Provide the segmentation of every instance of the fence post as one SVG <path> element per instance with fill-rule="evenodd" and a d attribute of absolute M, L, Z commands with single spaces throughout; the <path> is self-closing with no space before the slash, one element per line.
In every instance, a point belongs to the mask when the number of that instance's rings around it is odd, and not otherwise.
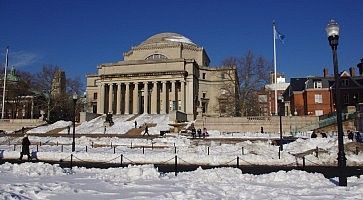
<path fill-rule="evenodd" d="M 244 147 L 242 147 L 242 155 L 244 155 Z"/>
<path fill-rule="evenodd" d="M 177 155 L 175 155 L 175 175 L 176 177 L 178 172 L 177 165 Z"/>
<path fill-rule="evenodd" d="M 123 165 L 123 154 L 121 154 L 121 168 Z"/>
<path fill-rule="evenodd" d="M 63 143 L 61 146 L 61 152 L 63 152 Z"/>
<path fill-rule="evenodd" d="M 56 143 L 56 146 L 58 146 L 58 140 Z"/>
<path fill-rule="evenodd" d="M 305 168 L 305 157 L 302 157 L 303 161 L 303 168 Z"/>
<path fill-rule="evenodd" d="M 39 151 L 38 148 L 38 144 L 37 147 L 37 153 Z"/>
<path fill-rule="evenodd" d="M 359 153 L 359 148 L 360 147 L 356 146 L 356 151 L 355 152 L 357 156 Z"/>
<path fill-rule="evenodd" d="M 40 147 L 42 145 L 40 140 L 39 145 Z"/>
<path fill-rule="evenodd" d="M 116 146 L 114 146 L 113 150 L 114 148 L 114 155 L 115 153 Z"/>
<path fill-rule="evenodd" d="M 70 167 L 72 170 L 73 164 L 73 154 L 71 154 L 71 160 Z"/>
<path fill-rule="evenodd" d="M 153 149 L 153 142 L 151 142 L 152 146 L 152 151 Z"/>
<path fill-rule="evenodd" d="M 94 142 L 92 141 L 91 146 L 93 149 L 94 145 Z"/>
<path fill-rule="evenodd" d="M 88 151 L 88 147 L 86 145 L 86 153 Z"/>
<path fill-rule="evenodd" d="M 318 159 L 318 145 L 316 148 L 316 156 Z"/>
<path fill-rule="evenodd" d="M 131 150 L 133 148 L 132 144 L 132 140 L 131 143 L 131 148 L 130 146 Z"/>
<path fill-rule="evenodd" d="M 174 148 L 174 152 L 176 155 L 177 150 L 175 146 Z"/>
<path fill-rule="evenodd" d="M 143 155 L 144 153 L 144 147 L 143 145 L 142 149 Z"/>
<path fill-rule="evenodd" d="M 281 149 L 279 147 L 278 156 L 280 160 L 281 156 L 280 154 L 282 153 L 280 153 Z"/>
<path fill-rule="evenodd" d="M 239 156 L 237 156 L 237 168 L 239 168 Z"/>
<path fill-rule="evenodd" d="M 111 141 L 111 143 L 111 149 L 113 146 Z"/>
<path fill-rule="evenodd" d="M 209 145 L 208 147 L 208 156 L 209 154 Z"/>
<path fill-rule="evenodd" d="M 13 151 L 17 150 L 16 149 L 16 144 L 14 144 Z"/>

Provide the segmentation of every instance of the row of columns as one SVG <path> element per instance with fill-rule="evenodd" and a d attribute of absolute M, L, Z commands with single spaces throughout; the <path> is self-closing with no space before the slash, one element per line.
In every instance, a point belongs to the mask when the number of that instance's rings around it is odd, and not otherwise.
<path fill-rule="evenodd" d="M 138 114 L 142 113 L 157 114 L 164 114 L 169 113 L 169 102 L 176 102 L 176 111 L 179 107 L 179 101 L 180 99 L 181 107 L 180 111 L 185 112 L 185 80 L 174 80 L 172 81 L 154 81 L 149 86 L 149 82 L 142 82 L 143 84 L 143 94 L 138 95 L 142 90 L 139 90 L 139 82 L 129 82 L 107 83 L 100 83 L 98 92 L 99 96 L 97 103 L 97 113 L 103 113 L 110 112 L 116 114 Z M 180 87 L 180 92 L 176 90 Z M 143 103 L 143 108 L 141 108 L 141 103 Z M 115 85 L 118 87 L 114 90 Z M 152 94 L 148 94 L 150 90 Z M 143 95 L 143 99 L 139 98 Z M 140 99 L 144 101 L 140 103 Z M 160 105 L 162 101 L 164 105 Z M 115 107 L 116 111 L 113 111 Z"/>

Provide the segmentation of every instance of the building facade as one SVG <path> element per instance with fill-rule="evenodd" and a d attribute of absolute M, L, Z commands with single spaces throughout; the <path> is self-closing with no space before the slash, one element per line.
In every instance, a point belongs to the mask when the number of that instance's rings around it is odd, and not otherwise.
<path fill-rule="evenodd" d="M 317 116 L 333 114 L 336 110 L 334 96 L 335 90 L 335 80 L 333 75 L 329 75 L 328 70 L 324 68 L 323 72 L 323 76 L 319 76 L 302 78 L 291 78 L 290 85 L 283 94 L 284 98 L 290 105 L 290 114 L 295 115 L 313 115 Z M 348 113 L 355 112 L 356 108 L 359 103 L 363 103 L 363 74 L 361 69 L 357 75 L 354 68 L 350 68 L 349 71 L 343 71 L 340 75 L 341 84 L 340 85 L 341 94 L 339 98 L 341 99 L 343 112 Z"/>
<path fill-rule="evenodd" d="M 102 64 L 97 67 L 97 73 L 93 75 L 87 75 L 87 82 L 86 93 L 88 112 L 103 114 L 107 113 L 120 114 L 140 114 L 144 113 L 155 114 L 167 114 L 173 111 L 179 111 L 185 113 L 190 121 L 195 119 L 198 114 L 213 115 L 219 115 L 224 111 L 220 99 L 223 99 L 224 91 L 225 87 L 235 84 L 235 77 L 226 76 L 236 69 L 216 68 L 209 67 L 210 60 L 204 48 L 200 47 L 187 38 L 177 33 L 160 33 L 149 38 L 124 54 L 124 60 L 113 63 Z"/>

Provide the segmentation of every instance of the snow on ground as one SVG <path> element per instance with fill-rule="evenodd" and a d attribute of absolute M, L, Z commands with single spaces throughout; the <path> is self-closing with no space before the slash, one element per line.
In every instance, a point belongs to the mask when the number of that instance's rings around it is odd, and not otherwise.
<path fill-rule="evenodd" d="M 155 124 L 157 127 L 149 127 L 149 134 L 154 135 L 160 134 L 160 130 L 169 130 L 171 127 L 167 124 L 169 124 L 169 115 L 159 115 L 143 114 L 130 121 L 127 120 L 135 116 L 133 115 L 114 115 L 113 118 L 114 125 L 109 127 L 107 126 L 105 132 L 105 126 L 104 124 L 105 120 L 105 116 L 103 115 L 96 118 L 87 122 L 82 123 L 76 127 L 76 133 L 85 134 L 123 134 L 127 133 L 130 129 L 134 128 L 134 123 L 136 120 L 138 128 L 139 127 L 145 124 Z M 45 133 L 53 130 L 59 128 L 65 128 L 59 133 L 68 133 L 67 127 L 72 126 L 72 122 L 59 121 L 55 123 L 35 128 L 28 131 L 28 133 Z M 73 130 L 71 127 L 71 133 Z"/>
<path fill-rule="evenodd" d="M 53 124 L 41 126 L 27 131 L 27 133 L 45 133 L 52 130 L 59 128 L 66 128 L 68 126 L 72 125 L 72 122 L 68 121 L 58 121 L 54 123 Z"/>
<path fill-rule="evenodd" d="M 123 168 L 95 169 L 88 169 L 75 167 L 71 169 L 62 169 L 58 166 L 44 163 L 34 163 L 12 164 L 6 163 L 0 166 L 0 199 L 50 199 L 54 200 L 73 199 L 157 199 L 233 199 L 330 199 L 334 200 L 347 199 L 363 199 L 363 179 L 355 177 L 348 177 L 348 187 L 340 187 L 336 185 L 337 179 L 327 179 L 323 175 L 294 170 L 289 172 L 280 171 L 275 173 L 260 175 L 242 174 L 239 169 L 231 168 L 221 168 L 205 170 L 200 168 L 195 171 L 179 173 L 176 177 L 173 173 L 160 174 L 152 165 L 130 166 Z"/>
<path fill-rule="evenodd" d="M 108 137 L 96 138 L 83 136 L 75 139 L 76 151 L 72 153 L 78 159 L 95 162 L 105 162 L 109 160 L 114 160 L 113 162 L 120 162 L 117 158 L 122 154 L 127 158 L 126 163 L 161 163 L 167 161 L 172 164 L 176 152 L 181 163 L 188 163 L 204 165 L 235 165 L 237 156 L 240 158 L 240 165 L 247 165 L 251 164 L 262 165 L 266 164 L 271 165 L 285 165 L 302 166 L 303 160 L 299 155 L 304 155 L 306 159 L 306 165 L 336 165 L 336 159 L 338 150 L 337 137 L 306 139 L 300 139 L 285 145 L 279 160 L 279 147 L 272 144 L 271 140 L 266 136 L 263 140 L 249 141 L 231 142 L 227 140 L 195 139 L 191 139 L 183 135 L 169 134 L 169 136 L 151 139 L 147 137 L 141 138 L 126 138 Z M 50 137 L 28 136 L 32 144 L 30 148 L 39 160 L 70 160 L 72 137 Z M 21 138 L 17 138 L 5 136 L 0 138 L 0 157 L 10 159 L 14 159 L 19 158 L 19 153 L 21 149 Z M 363 153 L 360 151 L 357 156 L 353 150 L 346 149 L 347 164 L 352 166 L 363 165 Z M 319 147 L 319 156 L 316 157 L 315 148 Z M 346 144 L 351 142 L 345 139 Z"/>

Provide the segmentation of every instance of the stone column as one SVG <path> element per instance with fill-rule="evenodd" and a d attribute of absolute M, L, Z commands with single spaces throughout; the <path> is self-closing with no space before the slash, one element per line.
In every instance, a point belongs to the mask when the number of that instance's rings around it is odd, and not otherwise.
<path fill-rule="evenodd" d="M 118 83 L 117 86 L 117 91 L 116 106 L 116 114 L 119 114 L 117 115 L 121 114 L 121 83 Z"/>
<path fill-rule="evenodd" d="M 108 113 L 113 113 L 112 108 L 113 110 L 113 85 L 111 82 L 109 85 L 109 97 L 108 101 L 109 99 L 108 109 Z"/>
<path fill-rule="evenodd" d="M 105 101 L 104 103 L 105 97 L 105 84 L 100 83 L 99 87 L 99 91 L 97 99 L 97 113 L 100 114 L 104 114 L 105 110 L 104 109 Z"/>
<path fill-rule="evenodd" d="M 138 107 L 139 109 L 138 89 L 138 82 L 135 82 L 134 84 L 133 99 L 133 114 L 139 114 Z"/>
<path fill-rule="evenodd" d="M 148 82 L 144 82 L 144 114 L 147 114 L 148 112 Z"/>
<path fill-rule="evenodd" d="M 170 97 L 170 99 L 173 104 L 172 103 L 173 107 L 172 109 L 174 110 L 177 110 L 177 108 L 174 108 L 175 104 L 173 103 L 176 103 L 176 83 L 175 81 L 171 81 L 171 95 L 169 95 Z"/>
<path fill-rule="evenodd" d="M 157 109 L 159 101 L 158 103 L 157 99 L 157 81 L 154 81 L 153 84 L 151 99 L 151 114 L 157 114 Z"/>
<path fill-rule="evenodd" d="M 125 99 L 125 114 L 129 114 L 129 110 L 130 104 L 129 106 L 130 98 L 130 83 L 128 82 L 124 83 L 126 84 Z"/>
<path fill-rule="evenodd" d="M 166 114 L 167 112 L 167 94 L 166 81 L 162 81 L 162 99 L 164 103 L 163 108 L 161 108 L 161 114 Z"/>
<path fill-rule="evenodd" d="M 185 81 L 183 80 L 179 83 L 181 83 L 181 100 L 180 98 L 181 102 L 181 110 L 182 112 L 186 112 L 185 109 L 185 95 L 186 97 L 185 92 Z"/>

